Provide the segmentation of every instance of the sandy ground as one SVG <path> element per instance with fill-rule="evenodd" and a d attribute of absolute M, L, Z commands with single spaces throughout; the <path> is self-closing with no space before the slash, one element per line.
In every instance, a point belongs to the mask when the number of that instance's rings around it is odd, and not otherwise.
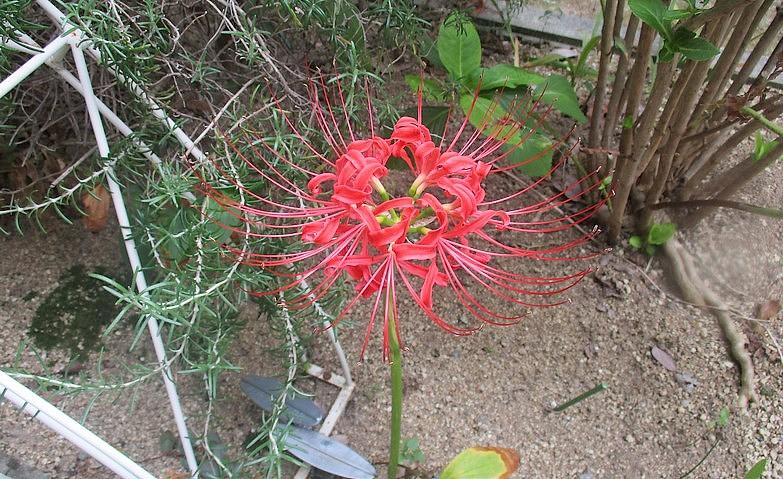
<path fill-rule="evenodd" d="M 522 458 L 517 478 L 677 478 L 696 465 L 717 441 L 714 450 L 690 478 L 739 478 L 762 456 L 770 459 L 765 478 L 783 478 L 783 364 L 772 338 L 783 339 L 783 320 L 780 315 L 769 325 L 772 336 L 751 327 L 751 321 L 738 319 L 751 337 L 761 401 L 745 413 L 736 408 L 737 371 L 727 354 L 712 315 L 679 301 L 665 276 L 666 264 L 620 247 L 600 259 L 601 270 L 568 293 L 572 303 L 558 308 L 533 310 L 523 323 L 509 328 L 487 328 L 472 337 L 451 337 L 421 316 L 410 301 L 401 302 L 401 323 L 409 351 L 404 358 L 406 390 L 403 437 L 419 438 L 425 461 L 417 467 L 421 477 L 430 477 L 464 447 L 480 444 L 515 448 Z M 70 226 L 52 218 L 44 218 L 45 234 L 29 224 L 24 233 L 0 238 L 0 368 L 14 364 L 37 372 L 42 361 L 55 372 L 66 366 L 62 353 L 46 353 L 39 359 L 28 349 L 19 349 L 37 307 L 70 266 L 122 268 L 124 254 L 116 224 L 95 235 L 86 231 L 80 223 Z M 741 314 L 749 317 L 760 302 L 783 299 L 783 223 L 724 210 L 679 239 L 696 255 L 709 283 Z M 162 382 L 155 379 L 131 391 L 63 397 L 42 393 L 77 420 L 86 415 L 85 424 L 157 476 L 173 478 L 181 466 L 176 454 L 161 451 L 160 439 L 175 431 Z M 386 458 L 390 399 L 387 367 L 380 359 L 380 340 L 371 341 L 367 360 L 357 365 L 368 305 L 364 303 L 349 318 L 355 327 L 341 331 L 358 387 L 334 434 L 378 465 L 380 475 Z M 0 453 L 44 472 L 50 478 L 107 478 L 115 476 L 52 432 L 5 403 L 0 403 Z M 222 400 L 217 404 L 214 428 L 234 450 L 258 424 L 259 411 L 238 389 L 242 374 L 279 374 L 278 363 L 264 348 L 272 341 L 265 325 L 251 305 L 244 310 L 248 330 L 235 341 L 230 360 L 243 370 L 221 377 Z M 148 340 L 129 352 L 133 333 L 127 325 L 104 340 L 107 351 L 101 365 L 105 375 L 121 375 L 126 364 L 151 364 L 154 357 Z M 780 207 L 783 203 L 783 166 L 780 162 L 744 190 L 742 201 Z M 205 405 L 203 385 L 197 377 L 178 376 L 184 408 L 197 435 L 202 432 Z M 327 408 L 335 394 L 334 389 L 310 378 L 297 384 Z M 610 388 L 560 413 L 549 412 L 555 406 L 603 382 Z M 325 338 L 319 338 L 312 352 L 313 361 L 330 369 L 338 366 Z M 667 350 L 676 362 L 679 375 L 664 368 L 650 356 L 653 345 Z M 557 272 L 558 265 L 521 263 L 511 266 L 515 272 L 541 274 Z M 459 321 L 467 315 L 447 298 L 441 297 L 444 317 Z M 715 422 L 722 408 L 730 408 L 729 423 L 720 429 Z M 561 8 L 567 13 L 584 13 L 586 2 Z M 93 357 L 84 374 L 93 374 L 97 360 Z M 500 188 L 514 187 L 504 179 Z"/>
<path fill-rule="evenodd" d="M 433 473 L 464 447 L 478 444 L 508 446 L 519 451 L 523 462 L 515 477 L 583 478 L 641 478 L 678 477 L 697 463 L 717 439 L 719 444 L 693 477 L 718 478 L 739 477 L 762 456 L 770 459 L 767 477 L 783 477 L 781 454 L 783 414 L 781 360 L 767 335 L 754 337 L 763 346 L 754 354 L 762 400 L 747 413 L 736 410 L 737 375 L 711 315 L 670 297 L 660 260 L 655 259 L 644 274 L 647 258 L 621 248 L 601 258 L 600 280 L 591 276 L 567 295 L 574 303 L 556 308 L 534 310 L 521 325 L 488 329 L 467 338 L 451 337 L 420 316 L 409 300 L 401 302 L 403 336 L 411 350 L 405 356 L 406 393 L 403 436 L 419 438 L 426 459 L 419 469 Z M 28 227 L 26 234 L 2 238 L 0 298 L 0 365 L 10 365 L 37 306 L 61 273 L 73 264 L 116 266 L 121 258 L 117 229 L 111 227 L 96 235 L 86 232 L 80 224 L 70 226 L 47 220 L 47 235 Z M 783 297 L 781 254 L 783 224 L 724 211 L 683 238 L 713 275 L 709 280 L 738 311 L 750 316 L 756 303 Z M 129 394 L 104 394 L 94 402 L 85 424 L 158 475 L 178 469 L 178 458 L 160 452 L 159 437 L 174 429 L 161 382 L 155 380 Z M 384 462 L 390 402 L 386 365 L 381 362 L 378 339 L 371 343 L 367 360 L 353 369 L 358 389 L 334 433 L 376 463 Z M 96 464 L 42 426 L 5 404 L 0 407 L 0 451 L 54 477 L 112 477 Z M 234 446 L 241 443 L 258 419 L 258 411 L 237 389 L 241 373 L 274 374 L 277 362 L 263 353 L 270 335 L 250 307 L 248 332 L 237 340 L 232 357 L 244 372 L 224 375 L 221 386 L 225 397 L 218 405 L 216 427 L 225 441 Z M 153 357 L 148 343 L 128 354 L 131 330 L 121 329 L 105 341 L 108 351 L 103 366 L 107 374 L 120 373 L 123 362 L 150 362 Z M 778 184 L 783 174 L 780 164 L 748 188 L 748 199 L 764 204 L 783 204 Z M 203 414 L 202 386 L 195 378 L 179 376 L 184 405 L 197 431 Z M 342 333 L 352 364 L 356 364 L 368 305 L 364 304 L 351 315 L 355 327 Z M 690 385 L 654 361 L 649 351 L 656 345 L 670 352 L 680 372 L 694 377 Z M 94 395 L 53 398 L 53 402 L 73 416 L 81 417 Z M 602 383 L 610 389 L 558 414 L 548 409 Z M 300 384 L 327 407 L 335 392 L 331 388 L 309 380 Z M 337 365 L 324 337 L 317 342 L 312 360 L 329 368 Z M 543 274 L 558 266 L 519 263 L 514 271 Z M 28 349 L 21 353 L 20 365 L 34 370 L 40 367 Z M 714 422 L 723 406 L 731 409 L 728 426 L 718 429 Z M 443 315 L 460 319 L 466 314 L 446 299 Z M 55 371 L 64 366 L 61 355 L 54 353 L 42 357 Z M 783 335 L 779 316 L 770 326 L 777 339 Z M 29 300 L 30 290 L 40 294 Z"/>

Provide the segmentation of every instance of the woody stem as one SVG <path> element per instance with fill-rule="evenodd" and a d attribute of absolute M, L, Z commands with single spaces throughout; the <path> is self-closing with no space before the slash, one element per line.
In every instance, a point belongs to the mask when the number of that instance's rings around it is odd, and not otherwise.
<path fill-rule="evenodd" d="M 388 332 L 390 355 L 391 379 L 392 401 L 391 426 L 388 471 L 388 479 L 396 479 L 397 469 L 399 463 L 399 459 L 401 439 L 401 424 L 403 391 L 402 368 L 402 358 L 396 330 L 394 308 L 390 306 L 388 316 Z"/>

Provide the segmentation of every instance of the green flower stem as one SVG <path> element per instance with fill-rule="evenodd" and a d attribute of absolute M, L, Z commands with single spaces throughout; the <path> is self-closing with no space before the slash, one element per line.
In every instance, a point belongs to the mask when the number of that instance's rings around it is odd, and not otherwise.
<path fill-rule="evenodd" d="M 749 107 L 742 107 L 740 112 L 760 122 L 766 128 L 779 136 L 783 137 L 783 127 L 768 119 L 761 113 Z"/>
<path fill-rule="evenodd" d="M 402 401 L 403 397 L 402 362 L 402 357 L 400 347 L 396 333 L 394 310 L 394 305 L 389 305 L 388 330 L 390 354 L 392 401 L 390 444 L 388 468 L 388 479 L 396 479 L 397 469 L 399 462 L 401 438 Z"/>
<path fill-rule="evenodd" d="M 608 385 L 604 383 L 600 383 L 590 390 L 585 392 L 574 398 L 554 408 L 553 411 L 560 412 L 592 396 L 607 389 Z"/>

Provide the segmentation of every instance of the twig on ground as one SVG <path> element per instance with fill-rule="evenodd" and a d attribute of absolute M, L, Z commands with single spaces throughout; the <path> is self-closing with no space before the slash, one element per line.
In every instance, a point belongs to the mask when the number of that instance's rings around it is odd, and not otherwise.
<path fill-rule="evenodd" d="M 649 210 L 656 210 L 666 208 L 689 208 L 693 207 L 706 208 L 728 208 L 768 217 L 779 219 L 783 219 L 783 210 L 775 208 L 764 207 L 733 201 L 729 200 L 715 199 L 702 199 L 698 200 L 675 201 L 659 203 L 649 206 Z"/>
<path fill-rule="evenodd" d="M 720 441 L 720 439 L 716 439 L 715 441 L 707 452 L 695 466 L 694 466 L 678 479 L 684 479 L 690 475 L 698 468 L 703 464 L 712 453 Z"/>

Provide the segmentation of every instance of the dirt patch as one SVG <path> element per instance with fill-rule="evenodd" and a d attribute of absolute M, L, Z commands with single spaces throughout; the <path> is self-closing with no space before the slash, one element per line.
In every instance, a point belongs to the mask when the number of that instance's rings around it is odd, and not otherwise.
<path fill-rule="evenodd" d="M 533 310 L 519 326 L 487 329 L 467 338 L 451 337 L 423 318 L 408 298 L 401 301 L 400 318 L 406 343 L 404 437 L 419 438 L 425 458 L 420 468 L 433 473 L 465 446 L 489 443 L 517 449 L 523 457 L 518 477 L 576 478 L 588 470 L 596 477 L 677 477 L 698 463 L 714 443 L 718 444 L 694 477 L 739 477 L 762 456 L 770 458 L 769 477 L 783 476 L 780 460 L 783 408 L 780 360 L 768 336 L 755 337 L 763 347 L 754 355 L 762 401 L 746 414 L 736 410 L 737 376 L 711 315 L 664 295 L 667 285 L 656 258 L 645 273 L 648 258 L 619 249 L 601 258 L 601 270 L 568 293 L 571 305 Z M 47 236 L 31 229 L 25 236 L 2 238 L 0 301 L 4 327 L 0 333 L 2 366 L 10 366 L 42 298 L 56 286 L 56 278 L 74 264 L 118 266 L 123 252 L 116 227 L 93 236 L 81 227 L 50 222 Z M 733 307 L 749 316 L 757 302 L 783 297 L 781 254 L 782 224 L 726 211 L 685 237 L 685 242 L 717 277 L 713 283 L 724 291 Z M 50 398 L 75 418 L 89 410 L 87 425 L 157 475 L 179 468 L 179 459 L 160 452 L 159 437 L 174 429 L 162 384 L 155 379 L 130 394 L 104 394 L 91 404 L 92 395 Z M 353 368 L 358 387 L 335 433 L 377 464 L 385 460 L 390 399 L 387 366 L 380 361 L 380 344 L 376 334 L 365 362 Z M 226 443 L 237 448 L 258 423 L 259 411 L 238 391 L 241 374 L 275 374 L 278 362 L 263 350 L 271 337 L 252 307 L 246 313 L 248 332 L 236 341 L 232 357 L 243 371 L 223 376 L 215 429 Z M 51 432 L 4 403 L 0 408 L 0 450 L 56 477 L 112 477 L 106 471 Z M 133 352 L 128 350 L 133 331 L 123 327 L 106 340 L 103 374 L 121 374 L 121 364 L 139 362 L 151 364 L 154 356 L 145 339 Z M 180 375 L 180 391 L 193 428 L 198 432 L 205 405 L 200 380 Z M 353 327 L 341 331 L 351 361 L 356 365 L 369 306 L 365 301 L 350 317 Z M 781 164 L 750 188 L 753 202 L 780 205 L 782 193 L 769 186 L 783 174 Z M 610 388 L 558 414 L 550 409 L 603 382 Z M 562 264 L 517 263 L 507 265 L 515 272 L 541 274 L 561 272 Z M 338 367 L 325 338 L 318 338 L 312 360 L 327 367 Z M 329 406 L 334 390 L 312 380 L 300 386 L 315 393 L 317 401 Z M 650 354 L 654 345 L 670 353 L 679 372 L 667 371 Z M 443 316 L 460 322 L 465 312 L 442 296 Z M 64 355 L 47 352 L 42 360 L 54 370 L 63 366 Z M 36 370 L 41 362 L 23 349 L 19 365 Z M 717 422 L 722 408 L 730 408 L 729 422 L 721 428 Z M 769 325 L 781 337 L 780 318 Z"/>

